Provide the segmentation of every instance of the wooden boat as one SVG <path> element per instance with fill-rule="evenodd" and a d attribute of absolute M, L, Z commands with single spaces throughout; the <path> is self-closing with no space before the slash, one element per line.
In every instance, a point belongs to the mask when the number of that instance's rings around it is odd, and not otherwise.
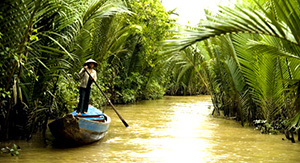
<path fill-rule="evenodd" d="M 93 142 L 98 141 L 104 137 L 109 127 L 111 121 L 110 117 L 103 113 L 101 111 L 90 105 L 87 114 L 77 115 L 76 111 L 73 112 L 63 117 L 52 122 L 48 125 L 50 130 L 53 135 L 57 140 L 65 143 L 69 143 L 79 145 L 88 144 Z"/>

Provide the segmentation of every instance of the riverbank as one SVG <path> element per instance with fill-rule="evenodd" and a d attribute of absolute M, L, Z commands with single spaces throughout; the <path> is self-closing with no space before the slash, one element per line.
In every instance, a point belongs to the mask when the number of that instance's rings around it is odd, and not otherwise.
<path fill-rule="evenodd" d="M 251 123 L 247 123 L 241 124 L 241 121 L 239 121 L 235 118 L 237 117 L 230 117 L 224 116 L 224 115 L 223 111 L 219 111 L 220 115 L 218 115 L 214 114 L 213 117 L 216 118 L 223 118 L 223 119 L 236 121 L 238 123 L 243 126 L 252 128 L 255 130 L 257 130 L 260 134 L 273 135 L 281 135 L 283 140 L 289 141 L 293 143 L 299 142 L 300 134 L 300 132 L 298 132 L 295 130 L 289 131 L 284 128 L 286 128 L 287 120 L 279 120 L 273 121 L 269 123 L 265 120 L 255 120 Z"/>

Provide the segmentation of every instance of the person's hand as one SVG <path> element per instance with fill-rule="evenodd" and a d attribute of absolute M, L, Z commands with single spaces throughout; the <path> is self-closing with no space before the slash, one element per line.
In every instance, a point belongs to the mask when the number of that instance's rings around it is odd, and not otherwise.
<path fill-rule="evenodd" d="M 89 67 L 86 65 L 83 67 L 86 69 Z"/>

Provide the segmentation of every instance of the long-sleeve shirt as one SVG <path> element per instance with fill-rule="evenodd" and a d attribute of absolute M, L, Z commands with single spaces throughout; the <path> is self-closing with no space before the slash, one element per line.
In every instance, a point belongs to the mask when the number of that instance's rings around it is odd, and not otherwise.
<path fill-rule="evenodd" d="M 89 76 L 85 71 L 83 67 L 79 73 L 79 75 L 81 79 L 80 78 L 81 82 L 80 87 L 85 88 L 87 88 L 89 81 Z M 91 73 L 90 73 L 94 80 L 95 82 L 97 79 L 97 75 L 95 70 L 93 68 Z M 90 70 L 88 69 L 87 69 L 88 71 Z"/>

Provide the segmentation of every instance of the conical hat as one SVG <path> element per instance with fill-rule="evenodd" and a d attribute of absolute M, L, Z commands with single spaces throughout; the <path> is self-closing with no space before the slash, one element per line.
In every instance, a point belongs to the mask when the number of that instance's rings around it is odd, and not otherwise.
<path fill-rule="evenodd" d="M 90 63 L 94 63 L 94 66 L 97 67 L 98 63 L 94 60 L 92 59 L 87 60 L 84 64 L 84 66 L 89 64 Z"/>

